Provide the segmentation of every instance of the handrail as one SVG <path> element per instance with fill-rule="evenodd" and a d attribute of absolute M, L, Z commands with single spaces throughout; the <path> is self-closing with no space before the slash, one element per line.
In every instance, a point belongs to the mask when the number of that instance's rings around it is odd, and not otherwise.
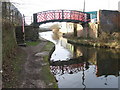
<path fill-rule="evenodd" d="M 39 12 L 35 14 L 33 15 L 35 15 L 34 19 L 38 19 L 33 21 L 37 21 L 34 23 L 39 23 L 46 22 L 50 21 L 48 22 L 53 21 L 51 22 L 55 21 L 64 20 L 62 21 L 66 20 L 70 21 L 71 19 L 71 21 L 84 22 L 88 22 L 89 20 L 89 14 L 84 12 L 73 10 L 47 10 L 49 11 L 45 11 Z"/>

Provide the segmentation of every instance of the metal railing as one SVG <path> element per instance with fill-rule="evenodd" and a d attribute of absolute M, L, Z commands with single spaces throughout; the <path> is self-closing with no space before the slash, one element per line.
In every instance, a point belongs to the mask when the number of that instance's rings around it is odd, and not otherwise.
<path fill-rule="evenodd" d="M 79 22 L 89 22 L 90 20 L 90 15 L 87 13 L 79 11 L 73 10 L 47 10 L 49 11 L 45 11 L 34 14 L 34 23 L 42 23 L 49 22 L 60 21 L 64 21 Z"/>

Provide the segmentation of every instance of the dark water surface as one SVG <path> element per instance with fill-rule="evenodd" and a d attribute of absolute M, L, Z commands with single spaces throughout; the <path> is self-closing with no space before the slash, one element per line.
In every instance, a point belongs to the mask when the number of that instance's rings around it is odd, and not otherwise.
<path fill-rule="evenodd" d="M 61 88 L 118 88 L 118 80 L 120 68 L 118 66 L 118 59 L 120 59 L 119 53 L 116 52 L 118 51 L 108 49 L 104 49 L 89 47 L 74 45 L 67 43 L 67 40 L 57 35 L 55 35 L 51 32 L 42 32 L 44 33 L 40 33 L 40 36 L 54 43 L 55 45 L 55 50 L 52 55 L 50 59 L 51 63 L 50 68 L 55 77 L 58 82 L 58 87 Z"/>

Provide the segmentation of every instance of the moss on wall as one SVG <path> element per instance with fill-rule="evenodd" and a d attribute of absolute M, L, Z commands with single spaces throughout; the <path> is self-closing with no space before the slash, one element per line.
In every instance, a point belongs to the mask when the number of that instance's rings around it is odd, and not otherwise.
<path fill-rule="evenodd" d="M 28 26 L 26 26 L 25 29 L 25 40 L 28 41 L 34 41 L 38 40 L 39 36 L 39 32 L 38 34 L 39 30 L 38 32 L 39 28 L 40 27 L 36 28 L 38 27 Z"/>
<path fill-rule="evenodd" d="M 31 26 L 25 26 L 25 40 L 28 41 L 34 41 L 38 40 L 39 36 L 39 28 L 38 28 Z M 22 30 L 22 26 L 17 26 L 15 32 L 16 30 L 16 39 L 18 44 L 24 43 L 24 34 Z"/>
<path fill-rule="evenodd" d="M 10 55 L 17 46 L 15 36 L 15 28 L 9 21 L 5 20 L 3 20 L 2 27 L 2 40 L 3 38 L 2 43 L 3 44 L 2 47 L 3 60 L 6 58 L 4 57 L 9 57 Z"/>

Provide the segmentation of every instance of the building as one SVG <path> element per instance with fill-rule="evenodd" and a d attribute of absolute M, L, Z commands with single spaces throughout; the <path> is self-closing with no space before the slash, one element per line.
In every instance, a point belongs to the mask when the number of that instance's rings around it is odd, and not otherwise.
<path fill-rule="evenodd" d="M 96 11 L 92 11 L 90 12 L 86 12 L 90 14 L 90 18 L 92 23 L 96 23 L 97 22 L 97 18 L 98 14 L 97 16 L 98 12 Z"/>
<path fill-rule="evenodd" d="M 59 31 L 63 33 L 70 33 L 74 32 L 74 23 L 72 23 L 62 22 L 60 25 L 60 30 Z"/>
<path fill-rule="evenodd" d="M 59 31 L 63 33 L 73 33 L 74 31 L 74 23 L 68 22 L 62 22 L 60 25 L 60 30 Z M 82 30 L 84 28 L 79 24 L 77 24 L 77 30 Z"/>

